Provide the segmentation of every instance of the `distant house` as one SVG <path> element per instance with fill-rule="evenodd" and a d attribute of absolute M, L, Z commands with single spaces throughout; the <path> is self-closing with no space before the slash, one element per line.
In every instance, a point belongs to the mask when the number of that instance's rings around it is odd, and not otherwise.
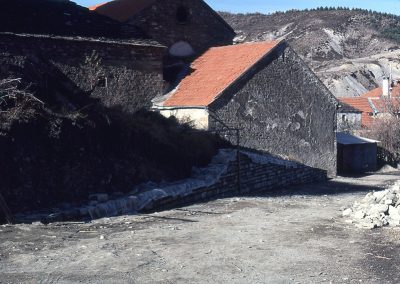
<path fill-rule="evenodd" d="M 337 113 L 337 131 L 348 131 L 361 130 L 362 126 L 362 111 L 344 102 L 343 102 L 340 97 L 339 100 L 340 104 Z"/>
<path fill-rule="evenodd" d="M 376 118 L 382 117 L 390 115 L 400 115 L 400 86 L 397 81 L 389 82 L 388 78 L 383 79 L 383 86 L 372 90 L 364 94 L 359 97 L 353 97 L 339 98 L 339 101 L 361 111 L 361 122 L 362 128 L 367 129 L 371 128 Z"/>
<path fill-rule="evenodd" d="M 224 21 L 220 15 L 211 8 L 202 0 L 116 0 L 109 2 L 89 8 L 99 14 L 107 16 L 122 23 L 125 31 L 128 35 L 132 28 L 135 32 L 138 26 L 147 36 L 156 40 L 169 48 L 164 60 L 164 79 L 172 84 L 181 79 L 180 73 L 194 57 L 198 56 L 210 47 L 227 45 L 232 44 L 235 36 L 234 30 Z"/>
<path fill-rule="evenodd" d="M 335 137 L 337 101 L 329 91 L 286 42 L 272 41 L 211 48 L 193 62 L 190 72 L 174 90 L 165 96 L 154 100 L 154 108 L 159 110 L 164 116 L 175 116 L 179 119 L 192 122 L 196 127 L 214 131 L 227 127 L 240 129 L 240 146 L 286 156 L 299 161 L 309 166 L 326 170 L 332 177 L 336 172 L 336 154 Z M 223 134 L 235 143 L 237 138 L 231 134 Z"/>

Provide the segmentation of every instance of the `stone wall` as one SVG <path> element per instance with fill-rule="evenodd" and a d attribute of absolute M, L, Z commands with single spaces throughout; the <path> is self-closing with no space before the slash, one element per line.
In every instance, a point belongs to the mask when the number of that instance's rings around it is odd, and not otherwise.
<path fill-rule="evenodd" d="M 338 132 L 360 130 L 362 125 L 361 122 L 361 113 L 350 113 L 338 112 L 337 115 L 337 130 Z"/>
<path fill-rule="evenodd" d="M 277 189 L 282 189 L 286 187 L 324 181 L 327 179 L 326 171 L 320 170 L 295 163 L 291 164 L 257 163 L 243 153 L 240 157 L 240 167 L 238 167 L 237 160 L 230 162 L 228 169 L 215 184 L 207 187 L 203 187 L 196 189 L 190 194 L 178 199 L 170 196 L 154 201 L 150 207 L 144 209 L 148 211 L 177 207 L 187 204 L 209 200 L 218 198 L 229 197 L 246 194 L 253 194 L 259 192 L 265 192 Z M 240 173 L 240 177 L 238 180 L 238 170 Z"/>
<path fill-rule="evenodd" d="M 210 47 L 215 46 L 219 46 L 232 44 L 235 34 L 233 30 L 216 12 L 209 8 L 207 4 L 201 0 L 157 0 L 150 6 L 131 18 L 125 25 L 137 26 L 143 29 L 150 37 L 155 39 L 170 48 L 174 43 L 182 41 L 189 43 L 198 55 Z M 187 8 L 187 21 L 180 22 L 177 16 L 179 7 Z"/>
<path fill-rule="evenodd" d="M 336 176 L 336 146 L 335 142 L 336 114 L 336 100 L 331 93 L 290 47 L 283 43 L 278 46 L 271 54 L 263 59 L 253 69 L 231 86 L 209 107 L 210 111 L 226 124 L 240 129 L 240 145 L 247 148 L 255 149 L 269 152 L 273 154 L 286 156 L 308 166 L 328 171 L 329 176 Z M 210 120 L 210 128 L 214 129 L 219 127 L 217 122 Z M 229 137 L 235 143 L 236 137 Z"/>
<path fill-rule="evenodd" d="M 162 92 L 163 85 L 162 72 L 162 58 L 165 52 L 165 48 L 159 45 L 149 43 L 109 41 L 81 38 L 72 38 L 0 33 L 0 76 L 8 76 L 13 70 L 18 69 L 43 90 L 49 92 L 54 92 L 54 96 L 63 89 L 66 96 L 88 96 L 100 100 L 106 107 L 119 107 L 128 112 L 133 112 L 140 108 L 151 106 L 151 100 Z M 51 90 L 53 86 L 56 90 Z"/>
<path fill-rule="evenodd" d="M 191 203 L 202 202 L 218 198 L 229 197 L 281 189 L 291 186 L 325 181 L 327 177 L 326 171 L 305 166 L 295 162 L 276 158 L 269 155 L 245 151 L 241 151 L 238 164 L 237 151 L 232 149 L 220 150 L 207 168 L 196 169 L 190 178 L 172 183 L 159 185 L 154 183 L 139 185 L 129 195 L 115 199 L 110 198 L 105 194 L 95 194 L 88 206 L 73 209 L 52 214 L 50 221 L 85 219 L 93 219 L 130 213 L 157 211 L 186 205 Z M 23 221 L 36 220 L 41 218 L 45 219 L 49 216 L 45 214 L 41 216 L 35 215 L 25 216 Z"/>

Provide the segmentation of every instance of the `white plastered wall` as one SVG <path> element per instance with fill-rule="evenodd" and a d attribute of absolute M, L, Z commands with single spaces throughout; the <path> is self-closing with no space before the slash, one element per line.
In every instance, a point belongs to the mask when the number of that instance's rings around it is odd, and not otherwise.
<path fill-rule="evenodd" d="M 178 120 L 179 121 L 184 123 L 189 122 L 197 129 L 208 130 L 209 124 L 209 115 L 207 109 L 203 108 L 181 108 L 177 109 L 161 109 L 160 112 L 162 115 L 166 117 L 175 116 Z"/>

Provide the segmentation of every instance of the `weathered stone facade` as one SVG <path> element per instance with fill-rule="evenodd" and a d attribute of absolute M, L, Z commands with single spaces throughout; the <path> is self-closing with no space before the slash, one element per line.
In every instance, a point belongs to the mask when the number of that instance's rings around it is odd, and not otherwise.
<path fill-rule="evenodd" d="M 45 92 L 52 92 L 54 97 L 60 95 L 75 96 L 78 101 L 80 96 L 87 96 L 98 99 L 107 107 L 118 107 L 127 112 L 133 112 L 141 108 L 150 106 L 153 98 L 161 93 L 163 88 L 162 69 L 162 58 L 166 49 L 162 46 L 151 42 L 99 40 L 84 38 L 75 38 L 29 35 L 20 35 L 8 33 L 0 33 L 0 77 L 7 77 L 14 73 L 23 74 L 28 77 L 27 81 L 34 83 L 36 88 Z"/>
<path fill-rule="evenodd" d="M 278 155 L 282 155 L 301 162 L 308 166 L 326 170 L 329 176 L 336 176 L 336 150 L 335 137 L 337 101 L 329 91 L 293 50 L 285 43 L 281 43 L 272 53 L 266 56 L 239 79 L 227 88 L 221 96 L 208 107 L 209 111 L 230 127 L 240 128 L 240 146 L 265 151 Z M 220 127 L 216 121 L 210 116 L 210 130 L 216 129 Z M 228 138 L 234 142 L 237 138 L 233 136 Z"/>
<path fill-rule="evenodd" d="M 110 12 L 110 9 L 115 9 L 115 3 L 108 3 L 95 9 L 99 13 L 124 22 L 125 26 L 125 30 L 129 31 L 131 27 L 139 27 L 149 36 L 170 48 L 176 43 L 181 42 L 188 43 L 193 49 L 196 54 L 201 53 L 210 47 L 232 44 L 235 33 L 233 29 L 214 11 L 202 0 L 158 0 L 154 1 L 148 1 L 149 5 L 143 5 L 146 7 L 137 12 L 139 7 L 132 7 L 132 16 L 127 20 L 120 15 L 129 13 L 129 11 Z M 123 9 L 123 4 L 118 4 L 122 6 L 117 9 Z M 137 2 L 137 6 L 141 4 Z M 114 8 L 110 8 L 113 4 Z"/>

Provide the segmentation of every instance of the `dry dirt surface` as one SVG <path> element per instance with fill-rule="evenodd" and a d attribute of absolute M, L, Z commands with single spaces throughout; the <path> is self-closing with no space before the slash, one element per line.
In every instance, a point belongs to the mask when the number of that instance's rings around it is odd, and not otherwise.
<path fill-rule="evenodd" d="M 395 228 L 363 230 L 345 222 L 340 212 L 370 191 L 385 187 L 400 178 L 399 174 L 384 173 L 358 178 L 338 178 L 325 183 L 284 189 L 277 191 L 250 196 L 223 199 L 158 213 L 100 219 L 89 223 L 65 223 L 0 226 L 0 283 L 400 283 L 400 230 Z"/>

